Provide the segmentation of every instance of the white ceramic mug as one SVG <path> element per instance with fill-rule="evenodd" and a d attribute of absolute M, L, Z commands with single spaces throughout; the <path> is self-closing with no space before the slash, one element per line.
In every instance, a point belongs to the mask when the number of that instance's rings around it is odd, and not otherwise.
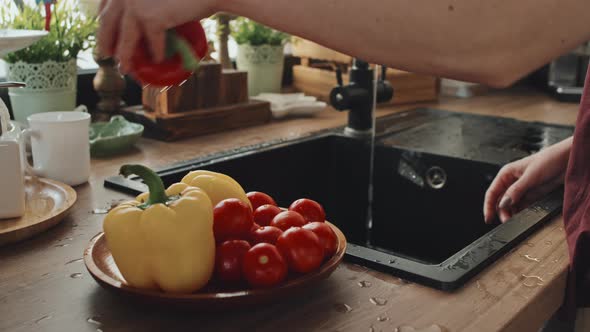
<path fill-rule="evenodd" d="M 89 126 L 91 117 L 87 112 L 69 111 L 67 112 L 50 112 L 33 114 L 27 118 L 30 128 L 23 131 L 23 139 L 25 143 L 30 139 L 31 143 L 34 166 L 25 161 L 25 168 L 28 173 L 56 180 L 74 186 L 87 182 L 90 174 Z"/>

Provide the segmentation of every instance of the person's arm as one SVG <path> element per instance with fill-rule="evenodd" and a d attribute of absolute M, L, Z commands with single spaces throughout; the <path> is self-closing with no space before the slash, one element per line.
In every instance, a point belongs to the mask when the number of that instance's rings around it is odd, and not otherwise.
<path fill-rule="evenodd" d="M 505 223 L 511 216 L 564 184 L 565 175 L 567 168 L 570 153 L 573 142 L 573 136 L 562 141 L 523 159 L 505 165 L 500 171 L 486 192 L 484 202 L 484 218 L 487 223 L 491 222 L 496 215 Z"/>
<path fill-rule="evenodd" d="M 493 86 L 505 86 L 567 51 L 590 39 L 590 8 L 586 0 L 342 0 L 221 0 L 218 9 L 245 16 L 277 29 L 305 38 L 334 49 L 372 62 L 410 71 L 484 83 Z"/>
<path fill-rule="evenodd" d="M 248 17 L 274 28 L 306 38 L 347 54 L 372 62 L 410 71 L 484 83 L 493 86 L 505 86 L 561 54 L 590 39 L 590 8 L 586 0 L 327 0 L 101 0 L 101 22 L 98 39 L 103 55 L 111 55 L 115 49 L 123 71 L 131 68 L 133 51 L 140 38 L 146 37 L 155 60 L 163 60 L 165 30 L 194 19 L 202 19 L 218 11 L 224 11 Z"/>

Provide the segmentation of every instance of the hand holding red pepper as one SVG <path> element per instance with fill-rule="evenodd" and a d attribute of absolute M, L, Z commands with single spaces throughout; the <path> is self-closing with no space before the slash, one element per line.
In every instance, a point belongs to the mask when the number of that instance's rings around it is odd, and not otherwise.
<path fill-rule="evenodd" d="M 100 28 L 98 34 L 98 41 L 101 56 L 114 56 L 119 60 L 121 72 L 130 72 L 143 81 L 147 76 L 138 73 L 142 64 L 156 64 L 161 65 L 165 62 L 167 46 L 173 46 L 178 51 L 177 45 L 167 37 L 167 33 L 172 29 L 176 31 L 178 36 L 186 36 L 182 26 L 186 24 L 196 24 L 195 20 L 211 16 L 216 10 L 218 0 L 200 0 L 196 2 L 192 0 L 102 0 L 100 7 Z M 187 42 L 192 46 L 197 60 L 205 55 L 207 44 L 201 27 L 197 33 L 202 35 L 201 45 L 196 39 L 187 38 Z M 173 63 L 180 64 L 180 58 L 171 57 Z M 158 75 L 162 75 L 163 68 L 153 70 Z M 138 55 L 137 49 L 141 49 L 142 55 Z M 135 65 L 140 61 L 146 61 Z"/>

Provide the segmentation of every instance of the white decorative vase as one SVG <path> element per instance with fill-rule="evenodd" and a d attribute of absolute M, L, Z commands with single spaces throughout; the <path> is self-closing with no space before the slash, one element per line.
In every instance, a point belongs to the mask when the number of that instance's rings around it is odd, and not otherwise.
<path fill-rule="evenodd" d="M 24 88 L 9 88 L 9 94 L 15 120 L 21 123 L 25 123 L 28 116 L 35 113 L 59 111 L 70 111 L 75 109 L 76 102 L 77 67 L 75 58 L 65 62 L 48 61 L 38 64 L 33 64 L 21 62 L 11 63 L 7 64 L 7 79 L 11 81 L 25 82 L 28 86 Z"/>
<path fill-rule="evenodd" d="M 271 92 L 278 93 L 281 89 L 284 61 L 283 45 L 277 46 L 266 45 L 254 46 L 243 44 L 238 46 L 238 53 L 236 62 L 239 70 L 244 70 L 248 72 L 248 88 L 250 96 L 255 96 L 264 92 Z"/>

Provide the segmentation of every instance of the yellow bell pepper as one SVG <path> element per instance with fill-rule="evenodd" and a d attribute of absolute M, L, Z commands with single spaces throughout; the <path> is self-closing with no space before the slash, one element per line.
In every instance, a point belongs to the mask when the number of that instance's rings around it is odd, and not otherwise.
<path fill-rule="evenodd" d="M 211 200 L 214 207 L 222 200 L 230 198 L 235 198 L 239 199 L 251 207 L 251 204 L 244 190 L 238 182 L 229 176 L 221 173 L 203 170 L 198 170 L 190 172 L 180 181 L 191 186 L 198 187 L 205 191 Z"/>
<path fill-rule="evenodd" d="M 213 231 L 213 207 L 208 195 L 201 189 L 182 183 L 175 183 L 165 190 L 161 178 L 148 168 L 140 165 L 124 165 L 119 172 L 125 176 L 135 174 L 141 177 L 149 188 L 149 193 L 141 194 L 135 201 L 124 203 L 110 211 L 105 218 L 103 225 L 108 247 L 121 274 L 130 285 L 139 288 L 160 289 L 166 292 L 185 293 L 194 292 L 207 284 L 213 272 L 215 257 L 215 243 Z"/>

